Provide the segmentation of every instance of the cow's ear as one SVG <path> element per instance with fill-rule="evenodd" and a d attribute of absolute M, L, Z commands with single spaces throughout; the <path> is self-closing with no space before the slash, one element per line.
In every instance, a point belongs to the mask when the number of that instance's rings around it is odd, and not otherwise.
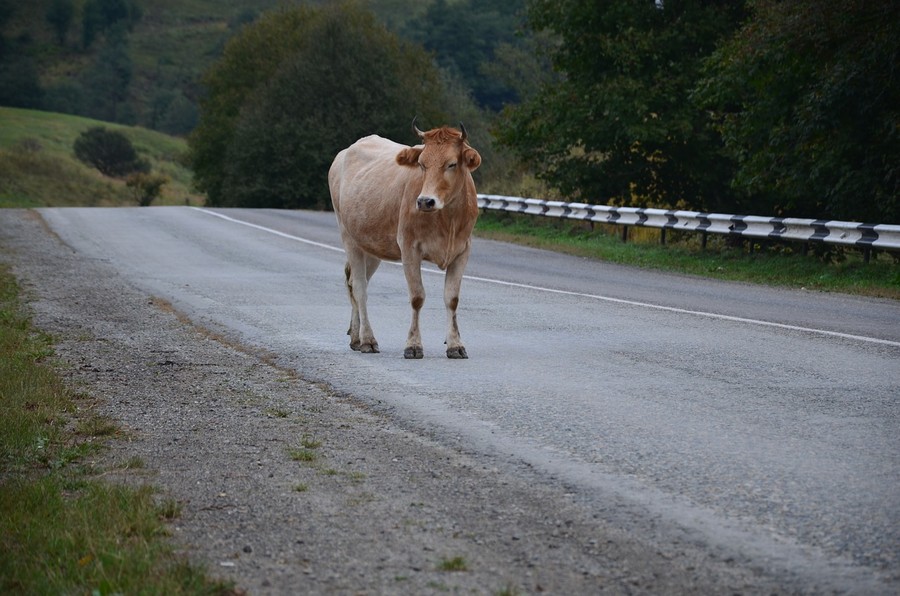
<path fill-rule="evenodd" d="M 469 171 L 473 171 L 477 169 L 481 164 L 481 158 L 479 153 L 474 149 L 468 146 L 463 152 L 463 158 L 466 164 Z"/>
<path fill-rule="evenodd" d="M 422 151 L 422 148 L 416 147 L 408 147 L 399 152 L 396 157 L 396 162 L 402 166 L 418 166 L 418 159 Z"/>

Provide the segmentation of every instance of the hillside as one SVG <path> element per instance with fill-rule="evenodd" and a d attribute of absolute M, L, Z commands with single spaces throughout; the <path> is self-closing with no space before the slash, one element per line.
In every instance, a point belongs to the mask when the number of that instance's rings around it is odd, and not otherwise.
<path fill-rule="evenodd" d="M 84 3 L 73 2 L 74 12 L 60 37 L 46 17 L 54 0 L 36 0 L 28 3 L 17 3 L 9 8 L 5 23 L 0 19 L 0 30 L 8 48 L 23 60 L 20 72 L 33 71 L 41 90 L 36 101 L 0 103 L 87 115 L 108 121 L 118 121 L 179 134 L 187 133 L 196 121 L 200 77 L 218 56 L 228 37 L 244 23 L 254 18 L 259 12 L 277 4 L 277 0 L 132 0 L 135 15 L 128 23 L 127 31 L 119 41 L 111 30 L 98 32 L 90 45 L 85 46 Z"/>
<path fill-rule="evenodd" d="M 202 197 L 191 191 L 191 172 L 178 162 L 186 147 L 184 140 L 147 129 L 111 124 L 76 116 L 12 108 L 0 107 L 0 207 L 78 206 L 111 206 L 135 204 L 122 180 L 107 177 L 76 159 L 73 152 L 73 143 L 79 134 L 91 127 L 102 126 L 123 132 L 133 144 L 139 155 L 150 163 L 153 172 L 164 174 L 170 181 L 163 188 L 161 197 L 154 204 L 202 204 Z"/>
<path fill-rule="evenodd" d="M 202 76 L 221 54 L 227 40 L 268 9 L 291 4 L 322 5 L 322 0 L 41 0 L 23 3 L 0 0 L 0 104 L 82 115 L 106 121 L 134 124 L 182 136 L 197 124 L 199 99 L 203 96 Z M 482 88 L 496 95 L 498 83 L 481 72 L 482 64 L 493 60 L 493 45 L 514 40 L 520 2 L 487 2 L 474 13 L 468 7 L 475 0 L 452 0 L 440 4 L 446 11 L 429 14 L 435 0 L 360 0 L 390 29 L 429 48 L 440 65 L 478 97 Z M 90 5 L 111 13 L 89 27 L 86 13 Z M 457 27 L 433 21 L 445 12 L 447 18 L 467 20 Z M 70 8 L 54 25 L 53 9 L 61 4 Z"/>

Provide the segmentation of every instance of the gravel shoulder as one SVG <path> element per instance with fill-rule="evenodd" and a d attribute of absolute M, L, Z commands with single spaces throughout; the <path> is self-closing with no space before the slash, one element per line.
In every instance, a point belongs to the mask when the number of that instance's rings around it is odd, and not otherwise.
<path fill-rule="evenodd" d="M 558 483 L 523 466 L 498 461 L 372 408 L 363 396 L 339 395 L 328 387 L 305 381 L 302 372 L 275 367 L 272 356 L 229 343 L 190 321 L 160 297 L 148 296 L 128 285 L 105 262 L 85 260 L 54 236 L 35 211 L 0 210 L 0 260 L 11 263 L 34 315 L 33 324 L 54 336 L 57 368 L 71 387 L 96 399 L 102 412 L 118 420 L 124 431 L 98 463 L 111 481 L 151 484 L 181 505 L 181 516 L 172 524 L 173 541 L 192 562 L 205 566 L 211 575 L 231 579 L 250 594 L 324 593 L 369 594 L 517 593 L 592 594 L 769 593 L 785 591 L 761 571 L 710 555 L 699 545 L 663 545 L 607 523 L 602 512 L 590 511 Z M 125 465 L 140 460 L 143 467 Z"/>

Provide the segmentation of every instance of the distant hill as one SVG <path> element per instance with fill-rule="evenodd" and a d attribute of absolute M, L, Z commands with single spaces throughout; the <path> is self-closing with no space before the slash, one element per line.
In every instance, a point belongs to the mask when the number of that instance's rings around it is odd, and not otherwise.
<path fill-rule="evenodd" d="M 0 0 L 0 105 L 20 107 L 83 115 L 106 121 L 139 125 L 177 135 L 187 134 L 197 122 L 199 101 L 203 93 L 201 77 L 220 55 L 228 39 L 265 11 L 284 4 L 323 4 L 324 0 L 63 0 Z M 522 36 L 517 36 L 524 0 L 362 0 L 388 28 L 432 50 L 439 65 L 462 85 L 485 107 L 499 109 L 499 101 L 516 97 L 508 82 L 498 81 L 498 74 L 512 70 L 495 62 L 495 48 L 502 43 L 505 57 Z M 521 63 L 522 53 L 504 59 Z"/>
<path fill-rule="evenodd" d="M 123 132 L 131 141 L 140 156 L 149 162 L 153 172 L 164 174 L 169 180 L 156 204 L 182 205 L 186 204 L 201 205 L 204 198 L 191 191 L 191 172 L 178 162 L 186 147 L 184 140 L 147 129 L 111 124 L 76 116 L 14 108 L 0 107 L 0 207 L 83 206 L 115 206 L 136 204 L 122 180 L 106 177 L 74 158 L 73 143 L 79 134 L 91 127 L 102 126 Z"/>
<path fill-rule="evenodd" d="M 19 58 L 14 67 L 19 76 L 24 77 L 28 68 L 32 68 L 43 91 L 40 103 L 4 101 L 0 91 L 0 103 L 94 116 L 104 120 L 135 124 L 176 134 L 184 134 L 192 128 L 197 116 L 197 101 L 201 93 L 199 78 L 219 55 L 227 39 L 245 23 L 254 19 L 260 12 L 277 4 L 279 0 L 89 0 L 83 3 L 64 0 L 33 0 L 26 2 L 0 1 L 0 27 L 7 55 Z M 117 30 L 100 31 L 87 48 L 84 43 L 84 10 L 90 1 L 109 4 L 118 2 L 134 7 L 135 15 L 122 29 L 121 41 Z M 61 39 L 47 17 L 52 6 L 57 2 L 70 3 L 74 11 Z M 110 99 L 120 85 L 122 96 Z M 20 89 L 28 86 L 14 80 Z"/>

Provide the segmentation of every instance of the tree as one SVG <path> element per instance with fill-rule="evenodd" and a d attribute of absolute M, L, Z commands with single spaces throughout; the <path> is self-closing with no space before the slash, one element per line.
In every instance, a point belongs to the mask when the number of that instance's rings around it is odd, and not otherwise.
<path fill-rule="evenodd" d="M 471 91 L 473 98 L 482 107 L 498 111 L 506 104 L 518 102 L 517 89 L 500 78 L 489 75 L 487 71 L 494 63 L 498 46 L 524 47 L 523 39 L 516 34 L 522 25 L 524 0 L 436 0 L 428 6 L 422 17 L 408 22 L 402 30 L 403 35 L 422 44 L 428 50 L 434 53 L 436 61 L 440 67 L 461 80 Z"/>
<path fill-rule="evenodd" d="M 86 93 L 82 84 L 76 80 L 68 79 L 61 79 L 52 83 L 45 88 L 42 109 L 49 111 L 72 114 L 82 114 L 86 112 Z"/>
<path fill-rule="evenodd" d="M 257 87 L 264 84 L 274 73 L 282 61 L 295 49 L 303 46 L 304 37 L 318 16 L 318 12 L 304 5 L 291 10 L 276 10 L 262 15 L 256 23 L 246 26 L 227 43 L 222 56 L 202 78 L 206 93 L 200 103 L 200 121 L 189 137 L 188 159 L 194 172 L 194 179 L 198 189 L 207 194 L 208 202 L 213 205 L 222 204 L 225 199 L 222 189 L 227 169 L 227 156 L 242 107 Z"/>
<path fill-rule="evenodd" d="M 10 52 L 5 54 L 0 52 L 0 105 L 25 108 L 37 109 L 42 107 L 44 94 L 40 84 L 37 66 L 31 57 Z"/>
<path fill-rule="evenodd" d="M 133 73 L 133 66 L 129 52 L 128 34 L 122 24 L 109 31 L 105 42 L 91 66 L 84 75 L 85 82 L 84 88 L 88 90 L 89 97 L 87 115 L 97 119 L 113 122 L 130 123 L 126 103 Z"/>
<path fill-rule="evenodd" d="M 131 142 L 123 133 L 107 129 L 103 127 L 92 127 L 79 135 L 74 142 L 74 154 L 81 161 L 96 168 L 105 175 L 113 177 L 121 176 L 134 172 L 149 172 L 149 163 L 139 158 Z"/>
<path fill-rule="evenodd" d="M 40 85 L 38 67 L 29 50 L 29 36 L 21 36 L 13 41 L 9 41 L 2 35 L 5 25 L 11 20 L 19 6 L 11 0 L 0 0 L 0 105 L 27 108 L 40 108 L 43 101 L 43 91 Z"/>
<path fill-rule="evenodd" d="M 172 135 L 186 135 L 195 127 L 198 121 L 198 111 L 196 105 L 182 93 L 178 93 L 168 104 L 158 125 L 157 129 Z"/>
<path fill-rule="evenodd" d="M 743 15 L 742 2 L 721 1 L 651 0 L 531 0 L 528 13 L 529 25 L 537 32 L 552 32 L 559 39 L 550 56 L 560 80 L 545 85 L 534 97 L 506 111 L 498 129 L 498 138 L 535 169 L 539 176 L 575 200 L 632 205 L 676 206 L 715 210 L 736 205 L 728 184 L 732 166 L 723 153 L 722 142 L 709 126 L 709 115 L 690 103 L 690 92 L 696 83 L 704 57 L 712 53 L 718 42 L 736 29 Z"/>
<path fill-rule="evenodd" d="M 426 122 L 446 122 L 443 89 L 437 72 L 424 51 L 400 40 L 375 21 L 373 15 L 352 1 L 317 9 L 301 7 L 264 14 L 256 23 L 249 25 L 226 48 L 224 56 L 206 78 L 208 93 L 201 105 L 201 122 L 189 138 L 190 158 L 199 187 L 207 192 L 209 204 L 280 207 L 310 207 L 327 205 L 327 171 L 334 154 L 361 136 L 376 133 L 397 139 L 410 138 L 409 124 L 416 113 Z"/>
<path fill-rule="evenodd" d="M 72 0 L 52 0 L 46 14 L 47 21 L 52 25 L 56 33 L 58 42 L 61 46 L 65 44 L 66 36 L 73 19 L 74 13 L 74 6 Z"/>
<path fill-rule="evenodd" d="M 83 48 L 88 49 L 98 36 L 116 27 L 121 26 L 130 30 L 132 25 L 140 20 L 142 16 L 142 12 L 135 2 L 123 0 L 87 0 L 83 6 L 82 15 L 83 34 L 82 38 Z"/>
<path fill-rule="evenodd" d="M 706 75 L 697 90 L 697 99 L 716 114 L 716 122 L 729 152 L 738 165 L 733 184 L 740 190 L 755 195 L 759 210 L 780 215 L 900 223 L 900 71 L 900 4 L 892 0 L 850 0 L 836 4 L 811 0 L 757 0 L 752 3 L 753 15 L 744 27 L 710 59 Z"/>

